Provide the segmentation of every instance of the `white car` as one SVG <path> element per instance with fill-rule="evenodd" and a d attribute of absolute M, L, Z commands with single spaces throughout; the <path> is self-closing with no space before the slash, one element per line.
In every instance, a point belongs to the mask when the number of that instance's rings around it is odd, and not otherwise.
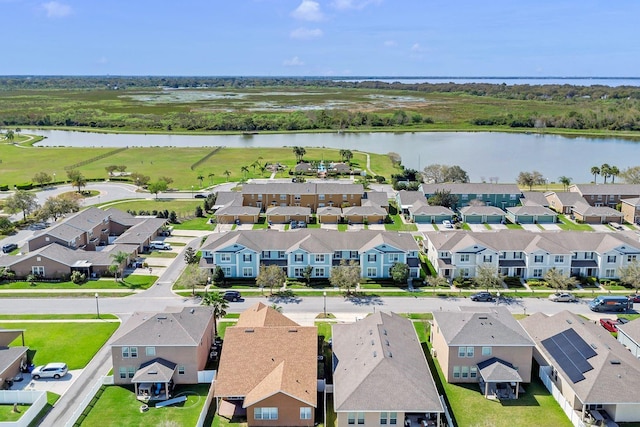
<path fill-rule="evenodd" d="M 444 220 L 443 219 L 442 224 L 445 228 L 453 228 L 453 225 L 451 221 L 449 220 Z"/>
<path fill-rule="evenodd" d="M 49 363 L 49 364 L 36 367 L 31 373 L 32 378 L 36 380 L 42 378 L 50 378 L 59 379 L 67 374 L 68 370 L 66 363 Z"/>
<path fill-rule="evenodd" d="M 570 293 L 566 292 L 562 292 L 562 293 L 558 292 L 558 293 L 551 294 L 548 298 L 552 301 L 557 302 L 576 302 L 577 298 L 573 295 Z"/>

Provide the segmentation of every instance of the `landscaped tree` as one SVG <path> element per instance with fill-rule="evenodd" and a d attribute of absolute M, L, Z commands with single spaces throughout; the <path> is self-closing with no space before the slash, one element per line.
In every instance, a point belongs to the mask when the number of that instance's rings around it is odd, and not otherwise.
<path fill-rule="evenodd" d="M 607 182 L 607 180 L 610 175 L 611 166 L 608 164 L 606 163 L 600 166 L 600 173 L 603 178 L 605 185 Z"/>
<path fill-rule="evenodd" d="M 361 278 L 360 273 L 360 267 L 358 263 L 353 260 L 348 262 L 342 258 L 339 265 L 331 268 L 330 279 L 329 277 L 330 282 L 334 287 L 338 287 L 345 290 L 346 294 L 350 296 L 352 288 L 357 288 Z"/>
<path fill-rule="evenodd" d="M 228 170 L 228 169 L 223 172 L 223 173 L 226 177 L 226 181 L 228 182 L 229 180 L 230 174 L 231 176 L 231 171 Z"/>
<path fill-rule="evenodd" d="M 445 178 L 445 171 L 447 166 L 440 164 L 432 164 L 425 167 L 422 172 L 425 182 L 430 183 L 440 183 L 444 182 Z"/>
<path fill-rule="evenodd" d="M 125 165 L 118 165 L 116 168 L 120 173 L 124 173 L 127 168 L 127 166 Z"/>
<path fill-rule="evenodd" d="M 199 180 L 200 184 L 201 189 L 203 186 L 204 175 L 201 173 L 200 172 L 197 176 L 197 180 Z"/>
<path fill-rule="evenodd" d="M 13 142 L 14 138 L 14 131 L 12 130 L 7 130 L 5 134 L 6 139 L 10 142 Z"/>
<path fill-rule="evenodd" d="M 86 179 L 80 171 L 76 169 L 71 169 L 67 171 L 67 176 L 72 185 L 78 189 L 78 193 L 82 193 L 82 187 L 86 186 Z"/>
<path fill-rule="evenodd" d="M 38 172 L 33 176 L 32 181 L 38 184 L 42 187 L 47 184 L 51 182 L 53 180 L 52 176 L 45 172 Z"/>
<path fill-rule="evenodd" d="M 544 184 L 545 180 L 541 173 L 537 171 L 528 172 L 522 171 L 524 172 L 520 172 L 517 178 L 517 182 L 519 185 L 528 186 L 530 192 L 533 185 L 537 185 Z"/>
<path fill-rule="evenodd" d="M 622 177 L 627 184 L 640 184 L 640 166 L 633 166 L 635 167 L 630 167 L 621 172 L 620 176 Z"/>
<path fill-rule="evenodd" d="M 284 284 L 286 279 L 286 275 L 282 268 L 274 264 L 272 264 L 267 266 L 263 265 L 260 266 L 259 274 L 256 278 L 256 284 L 260 287 L 264 288 L 267 287 L 270 289 L 270 293 L 273 294 L 273 288 L 276 286 L 280 286 Z"/>
<path fill-rule="evenodd" d="M 217 337 L 217 322 L 219 318 L 223 317 L 227 314 L 226 310 L 229 306 L 228 302 L 224 299 L 222 293 L 213 291 L 212 293 L 206 292 L 202 300 L 202 304 L 213 308 L 214 322 L 214 336 Z"/>
<path fill-rule="evenodd" d="M 39 219 L 45 221 L 50 218 L 56 220 L 68 213 L 78 212 L 81 208 L 79 195 L 62 194 L 54 197 L 49 197 L 45 202 L 39 211 L 38 214 Z"/>
<path fill-rule="evenodd" d="M 565 275 L 559 270 L 554 267 L 547 271 L 544 276 L 544 280 L 553 288 L 559 290 L 564 290 L 569 289 L 573 287 L 578 284 L 578 280 L 574 277 L 568 276 L 570 275 Z"/>
<path fill-rule="evenodd" d="M 9 213 L 23 212 L 23 219 L 38 208 L 37 197 L 36 195 L 25 190 L 16 190 L 13 195 L 9 196 L 4 201 L 4 209 Z"/>
<path fill-rule="evenodd" d="M 470 181 L 467 172 L 457 165 L 454 165 L 446 168 L 444 176 L 445 182 L 467 183 Z"/>
<path fill-rule="evenodd" d="M 220 266 L 216 266 L 213 276 L 212 280 L 214 285 L 218 286 L 226 284 L 225 283 L 225 275 L 223 270 Z"/>
<path fill-rule="evenodd" d="M 150 177 L 146 175 L 137 172 L 133 172 L 130 176 L 133 181 L 134 182 L 135 182 L 137 186 L 142 187 L 146 186 L 149 182 L 150 181 Z"/>
<path fill-rule="evenodd" d="M 306 150 L 304 147 L 300 147 L 296 146 L 294 147 L 293 148 L 293 152 L 296 157 L 296 162 L 299 163 L 301 162 L 304 157 L 305 153 L 306 155 Z"/>
<path fill-rule="evenodd" d="M 186 248 L 184 255 L 184 259 L 187 264 L 195 264 L 199 262 L 195 249 L 190 246 Z"/>
<path fill-rule="evenodd" d="M 114 172 L 118 169 L 118 166 L 116 165 L 110 165 L 106 167 L 105 168 L 109 176 L 112 176 Z"/>
<path fill-rule="evenodd" d="M 490 288 L 497 288 L 502 287 L 503 283 L 503 276 L 499 274 L 498 268 L 492 264 L 486 263 L 478 265 L 474 279 L 474 281 L 478 287 L 487 289 L 488 292 Z"/>
<path fill-rule="evenodd" d="M 615 183 L 615 178 L 620 175 L 620 171 L 618 167 L 616 166 L 611 166 L 609 172 L 610 176 L 612 180 L 612 184 Z"/>
<path fill-rule="evenodd" d="M 594 183 L 598 184 L 597 183 L 597 174 L 598 176 L 601 172 L 599 167 L 597 166 L 592 166 L 590 170 L 591 173 L 594 177 Z"/>
<path fill-rule="evenodd" d="M 563 184 L 564 190 L 565 191 L 567 191 L 569 186 L 571 185 L 572 179 L 572 178 L 565 176 L 560 176 L 558 179 L 561 184 Z"/>
<path fill-rule="evenodd" d="M 247 166 L 242 166 L 241 169 L 242 175 L 243 173 L 243 178 L 246 179 L 246 175 L 247 175 L 249 171 L 249 167 Z"/>
<path fill-rule="evenodd" d="M 302 275 L 305 280 L 307 284 L 310 284 L 313 271 L 313 267 L 310 265 L 308 265 L 303 269 L 302 274 Z"/>
<path fill-rule="evenodd" d="M 169 186 L 174 182 L 173 178 L 166 176 L 163 176 L 159 177 L 158 181 L 163 181 L 167 183 L 167 186 Z"/>
<path fill-rule="evenodd" d="M 625 266 L 618 268 L 618 275 L 621 281 L 630 285 L 634 288 L 637 294 L 640 284 L 640 261 L 635 260 Z"/>
<path fill-rule="evenodd" d="M 150 193 L 155 195 L 156 201 L 158 198 L 158 193 L 162 192 L 167 191 L 168 187 L 168 184 L 164 181 L 160 180 L 153 182 L 149 183 L 147 188 Z"/>
<path fill-rule="evenodd" d="M 408 264 L 404 263 L 395 262 L 390 269 L 390 274 L 392 279 L 397 283 L 406 283 L 409 277 L 410 270 Z"/>
<path fill-rule="evenodd" d="M 340 155 L 343 162 L 351 163 L 351 159 L 353 158 L 353 154 L 351 150 L 345 149 L 341 149 L 340 151 Z"/>
<path fill-rule="evenodd" d="M 15 230 L 15 226 L 8 217 L 4 216 L 0 216 L 0 234 L 5 235 L 12 234 Z"/>
<path fill-rule="evenodd" d="M 212 185 L 213 185 L 213 178 L 215 175 L 214 173 L 210 173 L 206 176 L 209 178 L 209 184 Z"/>
<path fill-rule="evenodd" d="M 184 271 L 184 272 L 180 279 L 184 287 L 192 289 L 192 296 L 195 296 L 195 292 L 196 286 L 205 286 L 207 282 L 208 278 L 207 271 L 201 268 L 195 264 L 188 264 Z"/>
<path fill-rule="evenodd" d="M 429 205 L 434 206 L 442 206 L 450 208 L 454 207 L 458 202 L 458 196 L 451 194 L 451 190 L 437 190 L 427 201 Z"/>
<path fill-rule="evenodd" d="M 111 254 L 112 264 L 109 268 L 110 272 L 112 266 L 115 266 L 114 271 L 114 276 L 116 281 L 119 281 L 118 274 L 122 277 L 122 273 L 124 266 L 128 260 L 129 256 L 126 252 L 122 251 L 118 251 L 117 253 Z"/>
<path fill-rule="evenodd" d="M 436 287 L 442 287 L 449 286 L 449 282 L 448 279 L 442 276 L 436 275 L 438 276 L 429 276 L 426 278 L 426 282 L 431 286 L 434 288 L 434 293 Z"/>

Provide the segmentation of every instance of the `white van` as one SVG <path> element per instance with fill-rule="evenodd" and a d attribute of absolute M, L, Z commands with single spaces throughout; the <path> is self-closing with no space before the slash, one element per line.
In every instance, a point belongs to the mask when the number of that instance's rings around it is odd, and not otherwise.
<path fill-rule="evenodd" d="M 170 245 L 169 244 L 162 241 L 151 241 L 149 245 L 150 249 L 162 250 L 170 250 L 172 249 Z"/>

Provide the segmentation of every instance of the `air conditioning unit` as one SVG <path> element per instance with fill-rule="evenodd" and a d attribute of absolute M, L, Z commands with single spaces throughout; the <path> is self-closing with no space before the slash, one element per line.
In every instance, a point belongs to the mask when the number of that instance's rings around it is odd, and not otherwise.
<path fill-rule="evenodd" d="M 431 348 L 431 356 L 435 358 L 436 356 L 437 358 L 437 353 L 435 349 L 436 348 Z"/>

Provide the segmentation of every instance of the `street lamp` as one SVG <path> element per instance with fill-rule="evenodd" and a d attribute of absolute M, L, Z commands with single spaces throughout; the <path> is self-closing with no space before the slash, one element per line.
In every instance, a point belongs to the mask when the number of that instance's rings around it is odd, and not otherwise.
<path fill-rule="evenodd" d="M 192 184 L 191 186 L 191 198 L 193 198 L 193 190 L 194 186 Z"/>
<path fill-rule="evenodd" d="M 57 173 L 53 172 L 53 185 L 55 185 L 56 179 L 56 174 Z"/>
<path fill-rule="evenodd" d="M 324 316 L 325 320 L 327 318 L 326 303 L 327 292 L 325 291 L 323 291 L 324 310 Z"/>
<path fill-rule="evenodd" d="M 99 302 L 99 295 L 96 291 L 95 295 L 96 305 L 97 314 L 97 318 L 100 319 Z"/>

